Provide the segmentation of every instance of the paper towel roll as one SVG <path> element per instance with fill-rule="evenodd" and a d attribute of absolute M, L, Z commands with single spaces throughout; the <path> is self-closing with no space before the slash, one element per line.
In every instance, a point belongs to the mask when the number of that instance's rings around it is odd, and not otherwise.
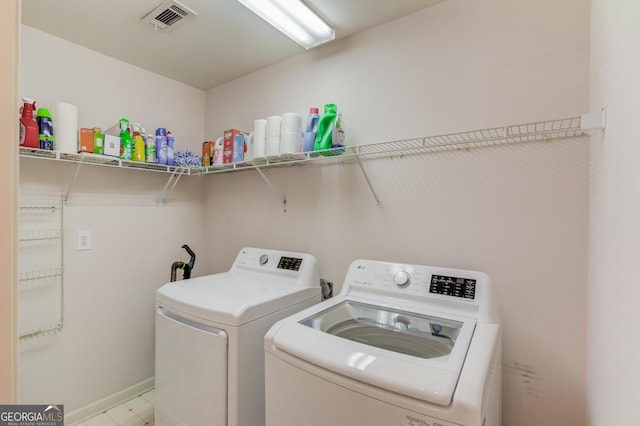
<path fill-rule="evenodd" d="M 269 116 L 267 120 L 266 128 L 265 151 L 267 157 L 276 156 L 280 155 L 280 147 L 281 129 L 282 117 L 278 116 Z"/>
<path fill-rule="evenodd" d="M 301 151 L 301 144 L 303 135 L 302 130 L 302 116 L 295 113 L 285 113 L 282 117 L 280 148 L 280 154 L 289 154 L 296 153 Z"/>
<path fill-rule="evenodd" d="M 254 121 L 254 127 L 252 144 L 253 148 L 253 159 L 265 158 L 266 128 L 267 120 L 263 119 L 258 119 Z"/>
<path fill-rule="evenodd" d="M 55 139 L 55 150 L 64 153 L 74 154 L 78 152 L 78 108 L 74 105 L 62 102 L 56 102 L 53 106 L 52 117 Z"/>

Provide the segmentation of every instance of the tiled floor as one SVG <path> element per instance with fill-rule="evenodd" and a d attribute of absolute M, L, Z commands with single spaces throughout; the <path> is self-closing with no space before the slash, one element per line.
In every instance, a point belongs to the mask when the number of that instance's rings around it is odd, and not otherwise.
<path fill-rule="evenodd" d="M 139 395 L 120 405 L 105 411 L 98 415 L 74 424 L 72 426 L 154 426 L 154 406 L 155 388 Z"/>

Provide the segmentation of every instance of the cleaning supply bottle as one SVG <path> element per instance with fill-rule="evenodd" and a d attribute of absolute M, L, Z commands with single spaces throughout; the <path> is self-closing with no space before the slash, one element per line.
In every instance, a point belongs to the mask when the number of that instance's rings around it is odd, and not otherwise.
<path fill-rule="evenodd" d="M 314 151 L 327 150 L 332 147 L 332 133 L 335 122 L 337 109 L 335 104 L 326 104 L 324 107 L 324 113 L 318 122 L 317 132 L 314 144 Z M 331 151 L 325 153 L 321 153 L 321 155 L 332 155 Z"/>
<path fill-rule="evenodd" d="M 221 164 L 223 164 L 224 139 L 225 138 L 221 137 L 220 137 L 215 141 L 213 153 L 214 152 L 212 159 L 212 164 L 216 165 Z M 266 119 L 265 122 L 266 124 Z"/>
<path fill-rule="evenodd" d="M 133 147 L 132 160 L 139 162 L 144 162 L 145 158 L 144 159 L 145 149 L 145 145 L 140 132 L 140 126 L 138 123 L 134 123 L 133 130 L 134 128 L 133 135 Z"/>
<path fill-rule="evenodd" d="M 38 125 L 34 118 L 33 113 L 35 109 L 35 100 L 26 97 L 22 99 L 24 104 L 21 110 L 21 117 L 19 121 L 20 133 L 19 145 L 28 148 L 40 148 L 39 139 L 39 134 Z"/>
<path fill-rule="evenodd" d="M 132 160 L 132 153 L 133 143 L 129 129 L 129 121 L 126 119 L 120 119 L 120 137 L 121 141 L 120 158 L 128 161 Z"/>
<path fill-rule="evenodd" d="M 145 155 L 145 162 L 150 163 L 156 163 L 156 147 L 154 137 L 151 133 L 148 133 L 146 137 L 145 146 L 146 144 Z"/>
<path fill-rule="evenodd" d="M 167 165 L 174 165 L 175 161 L 175 156 L 174 145 L 175 141 L 173 136 L 171 132 L 167 130 L 166 140 L 167 138 Z"/>
<path fill-rule="evenodd" d="M 303 150 L 305 152 L 314 151 L 314 145 L 318 127 L 319 115 L 318 108 L 312 107 L 314 108 L 310 108 L 310 112 L 307 120 L 306 127 L 304 135 Z"/>
<path fill-rule="evenodd" d="M 155 139 L 156 145 L 156 151 L 157 163 L 165 165 L 167 164 L 167 133 L 165 128 L 158 128 L 156 131 L 156 135 Z"/>
<path fill-rule="evenodd" d="M 39 148 L 45 150 L 54 150 L 54 141 L 53 128 L 51 116 L 50 112 L 45 108 L 38 108 L 36 116 L 36 119 L 39 130 Z"/>

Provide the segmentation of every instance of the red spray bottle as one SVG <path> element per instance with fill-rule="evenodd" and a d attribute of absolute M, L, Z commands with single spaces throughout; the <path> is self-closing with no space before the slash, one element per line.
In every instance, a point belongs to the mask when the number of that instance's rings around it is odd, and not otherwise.
<path fill-rule="evenodd" d="M 19 142 L 20 146 L 28 148 L 39 148 L 39 132 L 37 123 L 35 120 L 33 111 L 35 110 L 35 100 L 28 98 L 23 98 L 24 105 L 21 109 L 20 128 L 20 138 Z"/>

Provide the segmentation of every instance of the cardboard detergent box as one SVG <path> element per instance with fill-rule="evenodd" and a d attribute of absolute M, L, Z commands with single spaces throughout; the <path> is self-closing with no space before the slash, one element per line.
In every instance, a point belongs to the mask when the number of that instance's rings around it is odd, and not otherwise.
<path fill-rule="evenodd" d="M 120 155 L 120 145 L 121 141 L 119 136 L 116 136 L 105 134 L 104 145 L 104 149 L 103 153 L 108 156 L 119 157 Z"/>
<path fill-rule="evenodd" d="M 232 163 L 234 158 L 234 140 L 236 136 L 242 133 L 240 130 L 235 129 L 232 129 L 224 131 L 223 136 L 224 140 L 223 141 L 223 163 Z"/>
<path fill-rule="evenodd" d="M 212 156 L 212 147 L 214 142 L 206 141 L 202 143 L 202 166 L 207 167 L 211 165 L 212 164 L 211 160 Z"/>
<path fill-rule="evenodd" d="M 94 130 L 86 128 L 79 128 L 79 145 L 78 152 L 83 152 L 94 153 Z"/>

